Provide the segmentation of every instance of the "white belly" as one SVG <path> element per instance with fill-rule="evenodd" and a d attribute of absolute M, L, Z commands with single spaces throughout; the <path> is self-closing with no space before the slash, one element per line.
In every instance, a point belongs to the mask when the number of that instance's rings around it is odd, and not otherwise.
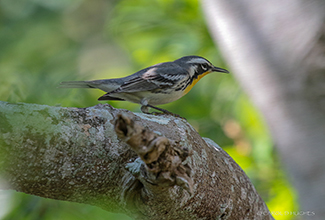
<path fill-rule="evenodd" d="M 160 105 L 172 102 L 180 98 L 184 95 L 183 91 L 175 91 L 171 94 L 159 93 L 153 93 L 146 91 L 142 92 L 126 93 L 116 93 L 111 95 L 111 96 L 121 98 L 127 101 L 140 104 L 144 104 L 146 103 L 152 105 Z"/>

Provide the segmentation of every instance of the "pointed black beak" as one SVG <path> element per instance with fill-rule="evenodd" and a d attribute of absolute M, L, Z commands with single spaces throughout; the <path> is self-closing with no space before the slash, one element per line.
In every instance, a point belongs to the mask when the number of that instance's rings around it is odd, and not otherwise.
<path fill-rule="evenodd" d="M 229 73 L 229 71 L 228 70 L 213 66 L 212 71 L 214 72 L 218 72 Z"/>

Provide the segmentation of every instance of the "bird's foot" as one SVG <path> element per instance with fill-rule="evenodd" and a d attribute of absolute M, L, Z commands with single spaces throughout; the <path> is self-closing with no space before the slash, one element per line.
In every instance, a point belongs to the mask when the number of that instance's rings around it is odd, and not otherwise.
<path fill-rule="evenodd" d="M 158 115 L 172 115 L 172 116 L 185 119 L 186 118 L 184 118 L 177 114 L 170 112 L 153 112 L 149 114 Z"/>
<path fill-rule="evenodd" d="M 147 114 L 160 115 L 172 115 L 172 116 L 180 118 L 184 119 L 186 119 L 180 116 L 181 115 L 176 114 L 164 109 L 160 108 L 150 105 L 145 105 L 147 106 L 142 106 L 141 109 L 142 112 Z M 161 112 L 153 112 L 151 113 L 148 111 L 148 107 L 155 109 L 159 111 Z"/>

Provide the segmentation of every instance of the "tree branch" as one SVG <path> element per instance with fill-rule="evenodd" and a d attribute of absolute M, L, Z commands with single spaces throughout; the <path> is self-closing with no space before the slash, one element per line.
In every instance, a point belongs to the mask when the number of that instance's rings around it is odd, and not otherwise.
<path fill-rule="evenodd" d="M 119 137 L 127 143 L 140 157 L 142 161 L 146 164 L 145 171 L 138 169 L 137 178 L 142 180 L 141 182 L 145 185 L 154 185 L 153 189 L 157 189 L 156 185 L 166 187 L 177 185 L 181 186 L 187 190 L 192 196 L 193 192 L 193 183 L 191 177 L 191 169 L 187 164 L 183 164 L 186 158 L 193 153 L 186 148 L 178 145 L 181 145 L 165 137 L 162 137 L 147 129 L 139 125 L 126 115 L 118 115 L 115 126 L 115 130 Z M 129 164 L 129 170 L 135 170 Z M 132 172 L 133 176 L 136 173 Z"/>
<path fill-rule="evenodd" d="M 224 151 L 209 139 L 202 139 L 194 129 L 183 119 L 166 116 L 157 116 L 141 114 L 135 114 L 125 110 L 115 109 L 108 105 L 99 105 L 83 109 L 55 107 L 31 104 L 12 104 L 0 101 L 0 152 L 1 158 L 0 171 L 2 178 L 6 180 L 8 188 L 34 195 L 49 198 L 89 204 L 97 206 L 112 212 L 125 213 L 136 219 L 272 219 L 266 206 L 243 171 Z"/>

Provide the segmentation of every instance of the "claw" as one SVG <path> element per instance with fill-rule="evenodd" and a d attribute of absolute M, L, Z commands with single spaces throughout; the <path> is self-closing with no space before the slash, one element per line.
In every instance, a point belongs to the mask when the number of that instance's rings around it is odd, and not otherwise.
<path fill-rule="evenodd" d="M 157 115 L 172 115 L 172 116 L 184 119 L 186 119 L 177 114 L 175 114 L 167 110 L 157 107 L 147 104 L 148 105 L 143 105 L 141 108 L 141 110 L 143 113 Z M 149 107 L 155 109 L 159 111 L 162 111 L 160 112 L 155 112 L 149 113 L 148 109 Z"/>
<path fill-rule="evenodd" d="M 185 119 L 186 118 L 184 118 L 177 114 L 169 112 L 153 112 L 150 114 L 157 115 L 172 115 L 172 116 Z"/>

